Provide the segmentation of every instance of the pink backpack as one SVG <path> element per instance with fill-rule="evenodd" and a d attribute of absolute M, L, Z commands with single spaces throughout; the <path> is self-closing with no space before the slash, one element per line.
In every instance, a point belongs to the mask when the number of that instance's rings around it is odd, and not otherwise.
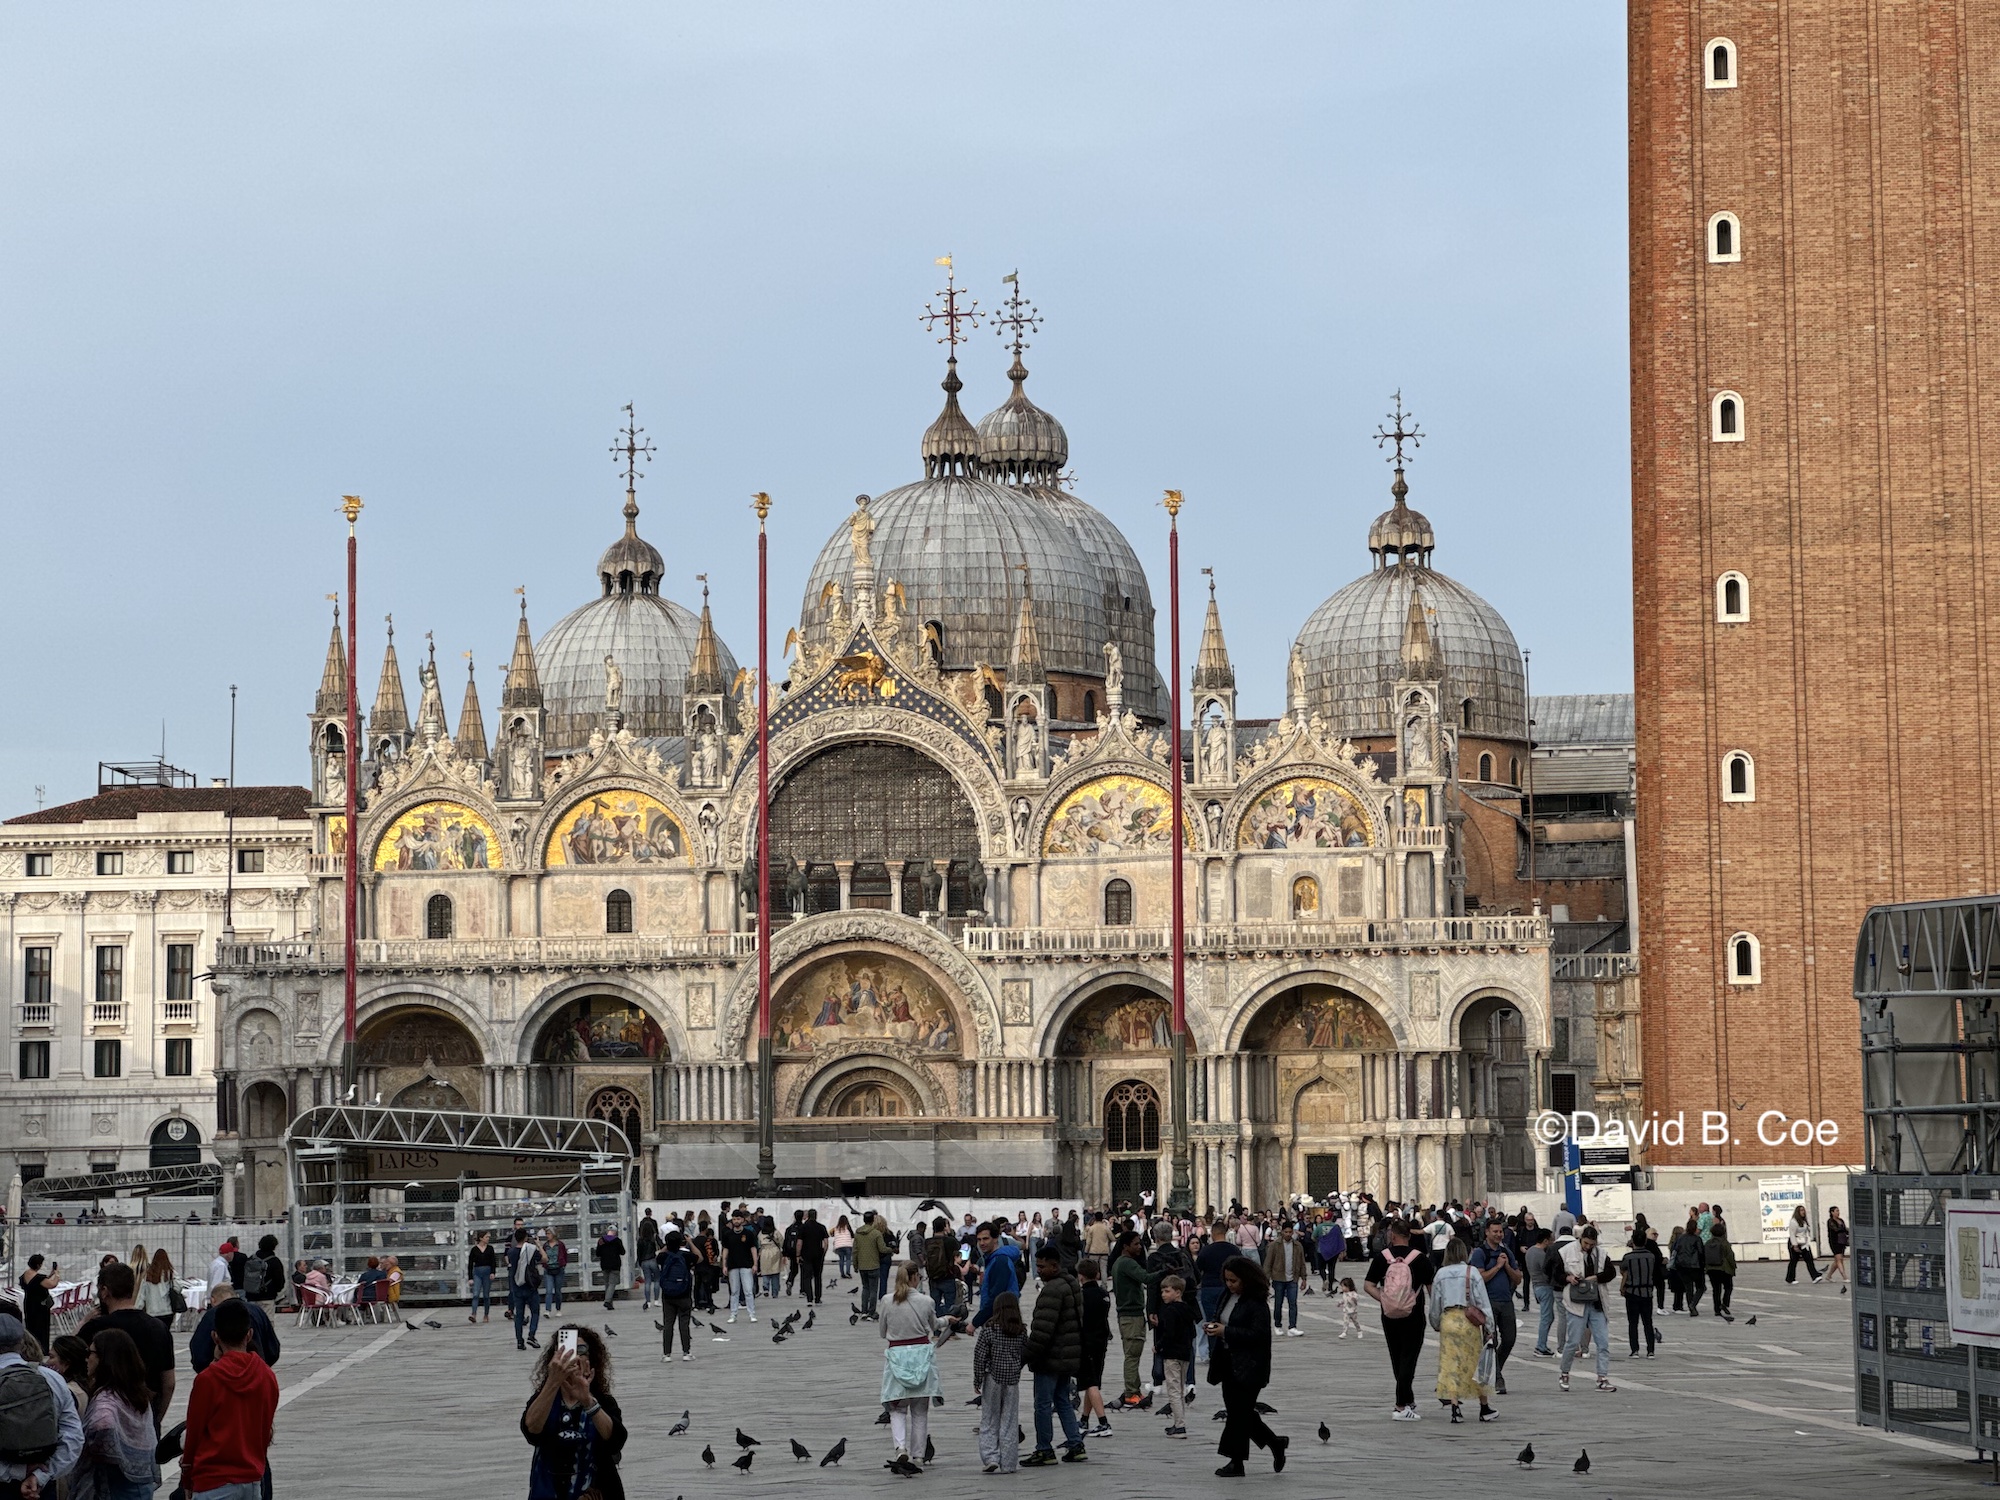
<path fill-rule="evenodd" d="M 1399 1258 L 1391 1251 L 1387 1253 L 1387 1266 L 1380 1294 L 1381 1314 L 1386 1318 L 1402 1318 L 1412 1314 L 1416 1309 L 1417 1293 L 1409 1266 L 1410 1259 L 1418 1252 L 1412 1248 L 1405 1256 Z"/>

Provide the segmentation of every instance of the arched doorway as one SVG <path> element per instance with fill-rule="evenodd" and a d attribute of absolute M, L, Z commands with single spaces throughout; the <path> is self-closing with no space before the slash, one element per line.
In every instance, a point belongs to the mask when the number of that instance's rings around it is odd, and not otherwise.
<path fill-rule="evenodd" d="M 543 1023 L 533 1045 L 529 1081 L 530 1110 L 539 1113 L 590 1117 L 590 1093 L 600 1086 L 620 1086 L 642 1101 L 654 1097 L 654 1073 L 669 1061 L 670 1051 L 664 1031 L 653 1015 L 633 1000 L 619 995 L 587 994 L 566 1002 Z M 638 1133 L 630 1134 L 635 1154 L 638 1149 Z"/>
<path fill-rule="evenodd" d="M 1160 1096 L 1151 1084 L 1129 1078 L 1114 1086 L 1103 1100 L 1103 1144 L 1109 1164 L 1111 1202 L 1137 1208 L 1144 1192 L 1158 1192 L 1162 1108 Z"/>
<path fill-rule="evenodd" d="M 150 1141 L 149 1166 L 153 1168 L 199 1165 L 202 1155 L 202 1139 L 198 1127 L 191 1121 L 177 1116 L 162 1122 L 152 1130 Z"/>
<path fill-rule="evenodd" d="M 476 1109 L 485 1106 L 483 1051 L 474 1036 L 454 1016 L 423 1004 L 398 1006 L 373 1017 L 358 1031 L 357 1056 L 361 1074 L 362 1100 L 406 1107 Z M 460 1102 L 451 1105 L 415 1102 L 423 1099 L 450 1097 L 439 1090 L 448 1089 Z"/>
<path fill-rule="evenodd" d="M 921 1099 L 907 1081 L 889 1069 L 863 1067 L 844 1074 L 821 1091 L 812 1111 L 815 1118 L 908 1119 L 925 1114 Z"/>
<path fill-rule="evenodd" d="M 1286 990 L 1268 1000 L 1246 1027 L 1239 1050 L 1245 1055 L 1243 1104 L 1253 1125 L 1253 1137 L 1242 1165 L 1241 1196 L 1245 1202 L 1270 1203 L 1300 1191 L 1320 1195 L 1335 1188 L 1362 1185 L 1365 1117 L 1364 1057 L 1395 1053 L 1394 1037 L 1372 1006 L 1358 996 L 1324 983 L 1306 983 Z"/>
<path fill-rule="evenodd" d="M 1484 1181 L 1505 1190 L 1532 1191 L 1539 1182 L 1538 1146 L 1531 1133 L 1529 1113 L 1533 1092 L 1532 1063 L 1527 1049 L 1525 1017 L 1519 1006 L 1505 996 L 1486 996 L 1470 1004 L 1462 1016 L 1457 1030 L 1464 1063 L 1465 1114 L 1491 1120 L 1495 1132 L 1482 1144 Z"/>
<path fill-rule="evenodd" d="M 796 1118 L 903 1119 L 953 1113 L 957 1064 L 968 1055 L 968 1014 L 957 988 L 909 954 L 874 946 L 851 946 L 824 952 L 785 976 L 776 987 L 772 1007 L 776 1095 L 781 1113 Z M 754 1057 L 755 1037 L 748 1037 L 748 1055 Z"/>
<path fill-rule="evenodd" d="M 940 764 L 912 748 L 884 742 L 834 746 L 801 764 L 774 789 L 770 817 L 771 903 L 775 921 L 791 919 L 784 883 L 793 860 L 807 873 L 808 912 L 837 909 L 840 899 L 838 862 L 867 866 L 862 896 L 870 906 L 893 907 L 913 917 L 924 911 L 921 866 L 952 864 L 960 878 L 943 882 L 949 915 L 964 916 L 970 891 L 964 873 L 982 858 L 977 818 L 958 782 Z M 859 904 L 850 884 L 849 906 Z M 884 881 L 901 892 L 881 889 Z"/>
<path fill-rule="evenodd" d="M 274 1140 L 282 1136 L 289 1121 L 289 1102 L 283 1089 L 273 1081 L 263 1080 L 251 1084 L 244 1092 L 240 1117 L 242 1137 L 254 1140 Z"/>
<path fill-rule="evenodd" d="M 1068 1140 L 1058 1159 L 1065 1181 L 1088 1201 L 1129 1199 L 1135 1204 L 1147 1185 L 1158 1191 L 1161 1122 L 1171 1063 L 1171 1012 L 1168 1000 L 1137 984 L 1113 984 L 1087 997 L 1067 1019 L 1057 1037 L 1054 1077 L 1055 1107 L 1061 1138 Z M 1152 1146 L 1143 1127 L 1146 1099 L 1154 1108 Z M 1113 1101 L 1117 1099 L 1121 1117 L 1113 1119 Z M 1124 1119 L 1128 1107 L 1138 1112 Z"/>

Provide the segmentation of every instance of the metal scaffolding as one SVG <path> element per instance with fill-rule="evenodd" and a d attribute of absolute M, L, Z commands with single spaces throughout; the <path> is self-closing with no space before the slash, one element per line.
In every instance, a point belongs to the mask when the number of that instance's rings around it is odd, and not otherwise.
<path fill-rule="evenodd" d="M 1876 907 L 1866 914 L 1857 944 L 1853 988 L 1860 1010 L 1867 1168 L 1851 1182 L 1856 1422 L 2000 1454 L 2000 1349 L 1955 1342 L 1947 1306 L 1946 1202 L 2000 1198 L 2000 896 Z"/>

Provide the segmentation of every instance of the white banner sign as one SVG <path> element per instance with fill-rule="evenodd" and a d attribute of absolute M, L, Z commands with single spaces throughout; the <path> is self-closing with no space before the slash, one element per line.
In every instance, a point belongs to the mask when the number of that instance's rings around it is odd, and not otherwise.
<path fill-rule="evenodd" d="M 1805 1203 L 1805 1179 L 1800 1175 L 1758 1180 L 1759 1212 L 1763 1241 L 1767 1243 L 1785 1243 L 1788 1233 L 1788 1224 L 1795 1210 Z"/>
<path fill-rule="evenodd" d="M 2000 1201 L 1986 1200 L 1946 1200 L 1946 1279 L 1948 1314 L 1955 1343 L 2000 1348 Z"/>

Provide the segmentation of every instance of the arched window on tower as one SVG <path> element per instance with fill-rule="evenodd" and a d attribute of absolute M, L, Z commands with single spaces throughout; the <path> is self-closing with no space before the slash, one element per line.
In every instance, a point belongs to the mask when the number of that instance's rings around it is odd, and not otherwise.
<path fill-rule="evenodd" d="M 1723 391 L 1716 394 L 1712 401 L 1711 412 L 1711 438 L 1717 442 L 1739 442 L 1744 440 L 1744 415 L 1741 395 L 1732 391 Z"/>
<path fill-rule="evenodd" d="M 1510 757 L 1509 766 L 1510 775 L 1509 780 L 1509 785 L 1518 787 L 1521 783 L 1520 761 L 1518 757 Z"/>
<path fill-rule="evenodd" d="M 1462 700 L 1461 705 L 1461 728 L 1469 730 L 1472 726 L 1472 722 L 1475 700 L 1469 697 Z"/>
<path fill-rule="evenodd" d="M 1737 933 L 1728 942 L 1728 977 L 1731 985 L 1752 985 L 1761 983 L 1761 954 L 1758 939 L 1749 933 Z"/>
<path fill-rule="evenodd" d="M 1103 894 L 1103 921 L 1106 926 L 1132 926 L 1134 919 L 1133 889 L 1129 881 L 1121 878 L 1113 878 L 1106 883 Z"/>
<path fill-rule="evenodd" d="M 1748 580 L 1740 572 L 1730 571 L 1721 575 L 1717 582 L 1716 593 L 1717 620 L 1722 623 L 1740 623 L 1748 620 Z"/>
<path fill-rule="evenodd" d="M 1737 87 L 1736 49 L 1733 42 L 1725 38 L 1714 38 L 1705 48 L 1705 82 L 1708 89 L 1727 89 Z"/>
<path fill-rule="evenodd" d="M 607 934 L 630 934 L 633 930 L 633 907 L 631 894 L 622 889 L 615 889 L 606 897 L 605 914 L 605 930 Z"/>
<path fill-rule="evenodd" d="M 1083 708 L 1082 723 L 1094 723 L 1097 715 L 1097 705 L 1094 692 L 1086 691 L 1083 698 Z"/>
<path fill-rule="evenodd" d="M 1490 753 L 1483 753 L 1479 756 L 1478 765 L 1478 780 L 1483 783 L 1490 783 L 1493 779 L 1494 759 Z"/>
<path fill-rule="evenodd" d="M 1735 214 L 1728 212 L 1719 212 L 1710 218 L 1708 230 L 1708 260 L 1712 263 L 1734 263 L 1741 261 L 1741 226 Z"/>
<path fill-rule="evenodd" d="M 428 940 L 450 940 L 454 933 L 454 913 L 452 900 L 444 894 L 434 894 L 427 900 L 425 911 L 425 935 Z"/>
<path fill-rule="evenodd" d="M 1723 764 L 1723 801 L 1750 802 L 1755 800 L 1755 776 L 1753 759 L 1747 752 L 1733 751 L 1725 756 Z"/>

